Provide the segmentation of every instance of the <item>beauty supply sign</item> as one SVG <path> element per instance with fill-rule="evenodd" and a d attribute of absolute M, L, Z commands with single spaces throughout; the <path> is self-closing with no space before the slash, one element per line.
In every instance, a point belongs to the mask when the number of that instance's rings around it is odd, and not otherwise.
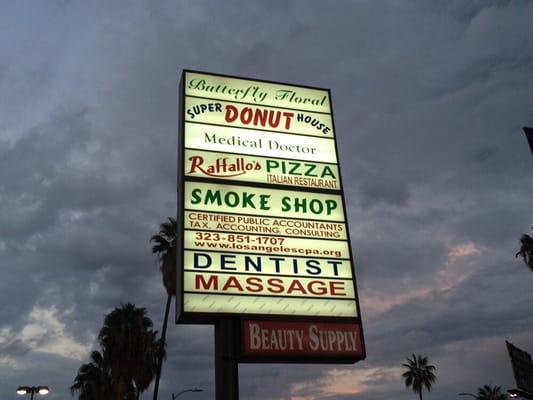
<path fill-rule="evenodd" d="M 245 318 L 242 322 L 242 332 L 240 360 L 246 362 L 277 362 L 281 360 L 295 362 L 307 362 L 311 361 L 320 362 L 350 363 L 364 357 L 360 324 L 330 322 L 326 323 L 316 322 L 261 320 L 250 320 Z"/>
<path fill-rule="evenodd" d="M 329 90 L 184 70 L 180 87 L 180 127 L 178 157 L 178 301 L 178 322 L 210 322 L 222 317 L 271 317 L 290 319 L 311 319 L 317 323 L 326 321 L 360 323 L 359 306 L 337 152 L 330 94 Z M 344 346 L 352 342 L 353 329 L 345 336 Z M 309 331 L 309 352 L 312 346 L 315 331 Z M 356 337 L 361 340 L 358 324 Z"/>

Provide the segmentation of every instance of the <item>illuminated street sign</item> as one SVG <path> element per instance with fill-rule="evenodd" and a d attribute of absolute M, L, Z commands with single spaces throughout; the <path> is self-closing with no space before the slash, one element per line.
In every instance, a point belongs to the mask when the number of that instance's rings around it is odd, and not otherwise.
<path fill-rule="evenodd" d="M 235 316 L 251 318 L 246 330 L 252 358 L 270 350 L 258 342 L 258 335 L 281 335 L 288 330 L 301 331 L 305 341 L 294 355 L 313 358 L 326 356 L 351 359 L 364 357 L 357 292 L 338 160 L 329 90 L 195 72 L 184 70 L 180 90 L 180 121 L 178 175 L 178 221 L 180 225 L 178 257 L 178 322 L 213 322 L 218 318 Z M 290 323 L 279 320 L 283 317 L 301 319 Z M 277 323 L 256 320 L 262 317 L 273 318 Z"/>
<path fill-rule="evenodd" d="M 333 361 L 337 363 L 344 362 L 350 363 L 363 357 L 363 348 L 360 324 L 350 323 L 331 323 L 266 320 L 257 320 L 243 319 L 242 325 L 241 352 L 241 361 L 278 362 L 289 359 L 295 362 L 328 362 Z"/>

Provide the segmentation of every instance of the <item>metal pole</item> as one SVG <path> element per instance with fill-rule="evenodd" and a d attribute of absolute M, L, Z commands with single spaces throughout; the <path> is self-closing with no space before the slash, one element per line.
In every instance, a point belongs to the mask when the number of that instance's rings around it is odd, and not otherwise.
<path fill-rule="evenodd" d="M 239 400 L 238 385 L 238 363 L 236 359 L 235 336 L 237 332 L 237 327 L 238 321 L 227 318 L 216 322 L 215 327 L 215 373 L 216 395 L 216 400 Z"/>
<path fill-rule="evenodd" d="M 165 310 L 164 320 L 163 325 L 161 337 L 161 342 L 164 349 L 166 339 L 166 335 L 167 327 L 169 312 L 171 304 L 172 296 L 167 295 L 167 300 Z M 158 396 L 158 391 L 162 368 L 163 358 L 163 354 L 159 354 L 157 362 L 157 367 L 156 378 L 154 386 L 153 400 L 157 400 Z"/>

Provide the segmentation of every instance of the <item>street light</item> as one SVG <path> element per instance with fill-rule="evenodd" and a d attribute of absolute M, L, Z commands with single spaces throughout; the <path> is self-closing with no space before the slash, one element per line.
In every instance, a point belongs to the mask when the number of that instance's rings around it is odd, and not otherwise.
<path fill-rule="evenodd" d="M 184 393 L 189 392 L 203 392 L 203 389 L 197 388 L 193 388 L 191 389 L 187 389 L 180 392 L 176 394 L 172 393 L 172 400 L 174 400 L 179 396 Z"/>
<path fill-rule="evenodd" d="M 518 389 L 510 389 L 506 391 L 509 393 L 509 397 L 513 398 L 517 398 L 519 397 L 527 399 L 533 399 L 533 393 Z"/>
<path fill-rule="evenodd" d="M 21 386 L 17 388 L 16 393 L 19 395 L 31 394 L 30 399 L 33 399 L 35 394 L 45 395 L 49 393 L 49 389 L 48 386 L 39 386 L 35 387 L 35 386 L 30 387 L 26 386 Z"/>

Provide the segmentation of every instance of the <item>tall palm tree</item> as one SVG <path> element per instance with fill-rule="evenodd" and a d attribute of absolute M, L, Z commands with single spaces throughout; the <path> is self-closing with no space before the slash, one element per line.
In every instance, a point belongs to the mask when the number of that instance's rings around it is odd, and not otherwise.
<path fill-rule="evenodd" d="M 516 254 L 516 257 L 521 257 L 526 265 L 533 271 L 533 236 L 525 234 L 520 237 L 521 246 L 520 249 Z"/>
<path fill-rule="evenodd" d="M 492 387 L 488 385 L 484 385 L 483 387 L 478 388 L 476 400 L 507 400 L 507 395 L 501 391 L 501 386 L 494 386 Z"/>
<path fill-rule="evenodd" d="M 163 345 L 165 345 L 168 320 L 172 297 L 176 292 L 176 254 L 177 232 L 177 221 L 173 218 L 168 218 L 168 221 L 161 224 L 158 234 L 152 236 L 150 241 L 154 243 L 152 249 L 152 253 L 158 255 L 160 270 L 162 274 L 163 284 L 167 294 L 167 298 L 161 338 Z M 158 365 L 155 381 L 153 399 L 157 400 L 159 384 L 162 366 L 162 358 L 159 358 Z"/>
<path fill-rule="evenodd" d="M 436 380 L 434 372 L 436 369 L 433 365 L 429 365 L 427 358 L 422 356 L 413 354 L 411 359 L 407 357 L 407 363 L 401 364 L 408 370 L 401 375 L 405 378 L 405 384 L 407 388 L 412 387 L 413 391 L 419 394 L 420 400 L 422 400 L 422 391 L 424 387 L 430 392 L 432 385 Z"/>
<path fill-rule="evenodd" d="M 137 391 L 137 396 L 138 394 L 147 390 L 157 373 L 157 368 L 160 360 L 165 358 L 164 346 L 162 340 L 157 340 L 157 331 L 148 332 L 148 342 L 149 344 L 146 348 L 144 353 L 144 362 L 147 367 L 137 369 L 136 373 L 133 377 L 133 382 Z"/>
<path fill-rule="evenodd" d="M 93 351 L 90 356 L 91 362 L 84 364 L 80 367 L 72 385 L 70 389 L 72 396 L 78 391 L 78 400 L 110 400 L 112 391 L 110 371 L 105 364 L 102 354 L 97 351 Z"/>
<path fill-rule="evenodd" d="M 156 373 L 157 361 L 164 353 L 164 348 L 160 340 L 157 340 L 157 333 L 152 330 L 153 324 L 151 319 L 147 317 L 145 308 L 137 308 L 131 302 L 116 308 L 105 316 L 103 326 L 98 335 L 104 358 L 109 369 L 113 385 L 118 399 L 122 399 L 134 397 L 139 398 L 140 393 L 146 390 Z"/>

